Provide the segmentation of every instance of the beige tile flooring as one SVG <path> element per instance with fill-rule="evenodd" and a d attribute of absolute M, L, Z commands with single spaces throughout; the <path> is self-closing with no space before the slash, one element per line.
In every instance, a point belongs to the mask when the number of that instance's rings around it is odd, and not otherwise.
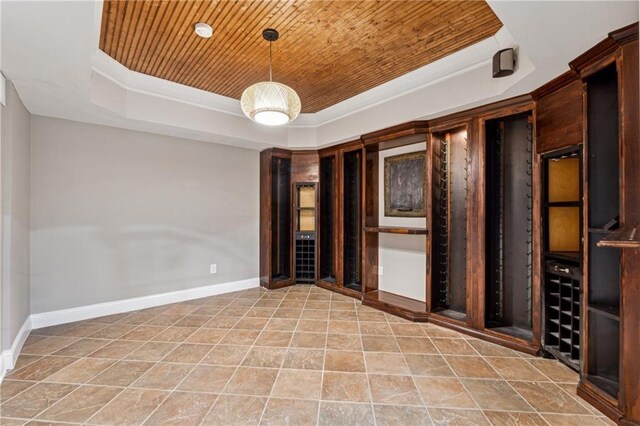
<path fill-rule="evenodd" d="M 577 375 L 556 361 L 534 358 L 430 324 L 415 324 L 361 305 L 358 301 L 312 286 L 299 286 L 275 291 L 255 289 L 32 331 L 16 366 L 0 386 L 0 424 L 173 424 L 355 425 L 359 424 L 394 425 L 602 425 L 610 422 L 575 394 Z"/>

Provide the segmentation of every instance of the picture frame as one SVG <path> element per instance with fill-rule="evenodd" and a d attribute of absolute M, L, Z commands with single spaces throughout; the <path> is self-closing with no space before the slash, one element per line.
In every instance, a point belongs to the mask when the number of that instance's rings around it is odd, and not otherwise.
<path fill-rule="evenodd" d="M 384 158 L 384 215 L 390 217 L 426 217 L 426 151 L 417 151 Z"/>

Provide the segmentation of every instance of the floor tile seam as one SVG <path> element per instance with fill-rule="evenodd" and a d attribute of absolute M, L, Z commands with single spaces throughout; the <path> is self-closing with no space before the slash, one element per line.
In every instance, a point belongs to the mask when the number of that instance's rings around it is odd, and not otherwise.
<path fill-rule="evenodd" d="M 545 377 L 546 377 L 551 381 L 555 383 L 556 381 L 551 378 L 550 375 L 547 374 L 537 367 L 531 362 L 529 358 L 524 358 L 524 359 L 528 364 Z M 565 382 L 560 382 L 563 383 L 567 383 Z M 560 361 L 555 361 L 558 362 Z"/>
<path fill-rule="evenodd" d="M 5 400 L 0 403 L 0 410 L 2 406 L 2 405 L 12 400 L 28 390 L 32 388 L 40 382 L 34 381 L 22 380 L 18 380 L 8 379 L 6 380 L 25 382 L 32 384 L 18 393 Z M 1 414 L 1 410 L 0 413 L 0 417 L 2 417 Z"/>
<path fill-rule="evenodd" d="M 240 368 L 251 352 L 255 346 L 255 344 L 265 330 L 264 331 L 264 327 L 259 333 L 255 340 L 252 343 L 248 350 L 245 354 L 242 360 L 240 360 L 239 364 L 229 378 L 223 387 L 222 386 L 221 395 L 226 390 L 230 382 Z M 216 401 L 211 406 L 207 412 L 203 417 L 200 424 L 202 424 L 210 414 L 219 398 L 219 395 Z M 259 424 L 262 420 L 262 417 L 265 411 L 268 404 L 269 399 L 267 398 L 260 417 Z M 270 322 L 274 317 L 275 311 L 269 319 Z M 285 298 L 282 298 L 278 307 L 281 306 L 282 302 Z M 289 288 L 285 293 L 285 297 L 289 292 Z M 272 387 L 270 393 L 275 385 L 275 380 Z M 296 323 L 296 328 L 297 330 L 298 323 Z M 297 321 L 299 322 L 299 318 Z M 277 381 L 277 375 L 276 378 Z"/>
<path fill-rule="evenodd" d="M 568 396 L 582 406 L 579 400 L 572 395 L 567 392 L 561 387 L 557 383 L 568 383 L 566 382 L 557 382 L 552 379 L 547 375 L 545 374 L 533 364 L 526 358 L 523 358 L 526 362 L 548 380 L 539 381 L 531 380 L 505 380 L 512 389 L 533 408 L 534 408 L 535 412 L 539 412 L 536 408 L 532 406 L 527 399 L 522 396 L 521 393 L 509 382 L 516 382 L 551 383 L 557 387 L 560 391 L 562 393 Z M 570 383 L 571 385 L 575 385 L 574 383 Z M 589 411 L 586 407 L 582 407 L 588 410 Z M 502 376 L 502 375 L 498 372 Z"/>
<path fill-rule="evenodd" d="M 362 358 L 365 359 L 365 370 L 367 370 L 367 386 L 369 390 L 369 400 L 371 403 L 371 412 L 373 416 L 373 422 L 374 426 L 377 426 L 378 422 L 376 418 L 376 410 L 373 404 L 373 391 L 371 388 L 371 382 L 369 379 L 369 373 L 368 369 L 365 355 L 366 353 L 364 349 L 364 343 L 362 340 L 362 334 L 360 334 L 360 343 L 362 347 Z M 389 329 L 391 326 L 389 322 L 389 318 L 385 315 L 385 320 Z M 400 349 L 397 340 L 396 345 Z M 358 329 L 360 329 L 360 324 L 358 324 Z M 431 420 L 431 416 L 429 416 L 429 420 Z M 420 397 L 421 402 L 423 397 Z M 417 386 L 415 390 L 418 390 Z M 415 386 L 415 381 L 413 385 Z"/>
<path fill-rule="evenodd" d="M 83 387 L 87 386 L 96 387 L 92 385 L 79 385 L 73 390 L 58 400 L 53 404 L 40 412 L 35 416 L 30 419 L 35 420 L 45 420 L 50 421 L 46 419 L 38 419 L 43 413 L 59 404 L 62 401 L 69 397 Z M 110 402 L 123 392 L 124 392 L 126 388 L 120 388 L 119 387 L 120 391 L 107 401 L 104 405 L 99 411 Z M 94 416 L 92 415 L 87 421 Z M 83 421 L 79 423 L 84 423 Z M 116 388 L 118 387 L 113 387 Z"/>
<path fill-rule="evenodd" d="M 493 369 L 497 372 L 497 373 L 507 384 L 528 406 L 532 408 L 533 412 L 540 414 L 538 410 L 509 382 L 536 382 L 531 380 L 508 380 L 488 361 L 486 356 L 477 351 L 482 359 Z M 536 370 L 538 371 L 549 381 L 538 381 L 544 383 L 555 383 L 547 376 L 539 370 L 533 365 L 528 361 L 526 362 Z M 556 385 L 560 390 L 564 391 L 560 387 Z M 548 422 L 543 417 L 543 421 Z M 522 358 L 526 360 L 526 358 Z"/>
<path fill-rule="evenodd" d="M 63 336 L 66 337 L 79 337 L 79 339 L 87 338 L 94 339 L 105 340 L 113 342 L 114 341 L 120 339 L 103 339 L 95 338 L 88 336 Z M 520 357 L 521 358 L 525 359 L 529 362 L 527 363 L 531 365 L 538 371 L 540 371 L 541 374 L 546 377 L 546 375 L 539 370 L 528 361 L 528 358 Z M 294 330 L 294 332 L 297 331 L 297 328 L 301 320 L 302 321 L 307 321 L 301 318 L 298 318 L 297 320 L 298 322 L 296 326 L 296 330 Z M 169 343 L 173 343 L 178 345 L 176 346 L 180 346 L 182 344 L 187 343 L 189 342 L 166 342 Z M 407 336 L 395 335 L 394 333 L 393 337 L 420 337 L 418 336 Z M 366 353 L 377 353 L 375 352 L 369 351 L 367 352 L 363 350 L 363 354 Z M 330 333 L 327 331 L 325 338 L 325 339 L 328 338 L 328 335 L 333 333 Z M 481 380 L 483 379 L 473 378 L 468 378 L 471 380 Z M 183 364 L 192 366 L 194 364 L 192 363 L 185 363 Z M 465 356 L 463 355 L 450 354 L 448 355 L 461 356 Z M 549 380 L 549 382 L 556 384 L 558 384 L 552 380 Z M 247 317 L 248 318 L 262 318 L 260 317 Z M 322 374 L 324 375 L 324 365 L 323 366 Z M 324 351 L 326 355 L 326 352 L 327 350 L 325 345 L 325 347 Z M 37 356 L 43 356 L 40 354 L 33 354 Z M 426 336 L 431 339 L 433 337 L 428 335 Z M 50 354 L 48 354 L 48 356 L 55 356 L 56 355 Z M 498 371 L 498 375 L 504 378 Z M 403 352 L 399 352 L 403 355 L 405 355 L 405 353 Z M 77 339 L 75 342 L 70 343 L 70 345 L 78 341 Z M 213 347 L 215 347 L 219 344 L 214 344 Z M 32 386 L 28 387 L 30 388 L 25 389 L 25 391 L 31 388 Z M 321 332 L 316 332 L 319 334 L 324 334 Z M 482 357 L 486 360 L 486 358 L 484 356 L 480 355 Z M 140 360 L 143 362 L 150 362 L 148 361 Z M 156 361 L 156 363 L 163 361 L 161 359 L 160 361 Z M 368 373 L 367 371 L 367 374 L 377 374 L 375 373 Z M 157 342 L 155 341 L 145 341 L 148 342 Z M 40 383 L 38 382 L 32 382 L 35 384 Z M 76 357 L 69 356 L 67 357 L 74 358 Z M 126 359 L 120 358 L 119 360 L 124 360 Z M 503 357 L 506 358 L 514 358 L 512 357 Z M 138 349 L 136 348 L 131 353 Z M 440 357 L 441 356 L 444 354 L 440 353 Z M 457 377 L 457 373 L 454 372 L 454 373 Z M 198 327 L 198 329 L 202 328 L 204 327 Z M 114 360 L 114 359 L 107 358 L 107 359 Z M 226 333 L 228 334 L 228 332 L 232 329 L 227 329 L 230 330 Z M 392 353 L 398 353 L 396 352 L 389 352 Z M 557 413 L 550 413 L 553 414 L 559 414 Z M 270 319 L 274 317 L 273 316 L 269 318 Z M 208 345 L 203 343 L 202 345 Z M 119 361 L 116 358 L 115 361 Z M 310 295 L 307 295 L 307 299 L 309 296 Z M 193 344 L 198 344 L 196 343 L 190 343 Z M 511 380 L 514 381 L 519 381 L 517 380 Z M 165 328 L 170 327 L 168 326 L 164 328 L 167 329 Z M 413 378 L 413 376 L 415 375 L 411 374 Z M 245 317 L 246 317 L 246 313 L 244 316 Z M 315 333 L 313 332 L 308 332 L 311 333 Z M 48 337 L 52 337 L 50 336 L 45 336 Z M 339 349 L 334 349 L 337 350 L 341 350 Z M 430 377 L 428 376 L 423 376 L 426 377 Z M 529 381 L 527 380 L 522 380 L 525 381 Z M 494 411 L 498 411 L 496 410 L 491 410 Z M 348 322 L 352 322 L 354 321 L 350 321 Z M 254 345 L 251 346 L 251 347 L 252 348 Z M 286 348 L 288 349 L 290 346 Z M 324 361 L 323 359 L 323 365 L 324 363 Z M 27 381 L 25 382 L 29 382 L 31 381 Z M 561 382 L 559 383 L 563 383 L 565 382 Z M 585 415 L 583 416 L 587 416 L 589 415 Z M 361 337 L 360 340 L 362 341 Z M 108 344 L 107 342 L 105 345 Z M 19 395 L 18 393 L 16 396 Z M 311 294 L 310 291 L 309 294 Z M 360 321 L 358 320 L 357 320 L 358 322 Z M 362 337 L 362 335 L 359 336 Z M 128 356 L 130 354 L 129 352 Z M 419 374 L 418 377 L 420 377 Z M 563 389 L 562 389 L 563 391 L 565 390 Z M 373 403 L 370 404 L 373 405 Z M 320 310 L 322 309 L 317 309 Z M 206 327 L 209 328 L 211 327 Z M 225 345 L 220 345 L 223 346 Z M 475 346 L 474 349 L 475 351 Z M 47 355 L 43 355 L 46 356 L 47 356 Z M 493 357 L 496 358 L 498 357 Z M 181 364 L 183 363 L 178 363 Z M 297 369 L 292 369 L 295 370 Z M 20 379 L 15 379 L 18 380 Z M 572 384 L 574 383 L 569 383 Z M 162 390 L 165 391 L 167 390 Z M 11 399 L 14 397 L 10 398 Z M 334 401 L 337 402 L 339 401 Z M 392 405 L 394 404 L 389 404 Z M 593 416 L 596 417 L 598 416 Z"/>
<path fill-rule="evenodd" d="M 145 424 L 160 408 L 176 391 L 184 382 L 190 375 L 195 369 L 202 365 L 202 362 L 217 345 L 216 342 L 211 348 L 202 358 L 199 362 L 195 364 L 188 374 L 185 375 L 180 381 L 151 412 L 140 424 Z M 218 394 L 205 415 L 202 419 L 203 422 L 211 409 L 215 404 L 219 398 L 219 394 Z M 230 333 L 231 329 L 228 329 L 226 333 L 217 341 L 219 342 Z M 192 336 L 195 332 L 187 337 L 187 339 Z M 200 329 L 204 328 L 204 325 L 199 328 Z M 232 374 L 229 379 L 230 381 Z M 186 342 L 186 340 L 182 343 Z"/>
<path fill-rule="evenodd" d="M 436 349 L 438 352 L 443 358 L 445 362 L 451 370 L 458 380 L 464 389 L 476 406 L 481 412 L 482 410 L 480 406 L 480 405 L 468 389 L 464 384 L 461 379 L 461 378 L 457 372 L 451 366 L 446 358 L 440 351 L 436 346 Z M 492 423 L 483 411 L 482 414 L 485 419 L 488 423 L 488 424 L 492 424 Z M 424 403 L 424 398 L 423 401 Z"/>
<path fill-rule="evenodd" d="M 483 361 L 489 365 L 498 375 L 515 393 L 517 395 L 532 409 L 534 413 L 538 412 L 534 406 L 522 395 L 515 388 L 500 372 L 497 368 L 494 368 L 492 364 L 488 361 L 486 357 L 478 351 L 476 350 Z"/>
<path fill-rule="evenodd" d="M 280 369 L 278 372 L 271 388 L 268 395 L 266 396 L 266 400 L 258 422 L 259 426 L 261 424 L 265 413 L 269 404 L 271 394 L 273 393 L 273 388 L 274 388 L 278 378 L 280 375 Z M 292 336 L 287 347 L 287 352 L 289 348 L 292 340 L 293 340 L 293 336 L 297 330 L 298 326 L 299 326 L 300 318 L 298 318 L 296 325 L 292 333 Z M 308 299 L 309 294 L 307 294 L 307 298 L 305 300 L 305 304 Z M 285 294 L 290 293 L 288 288 Z M 324 361 L 324 353 L 323 355 L 323 363 Z M 256 339 L 256 342 L 259 337 Z M 283 362 L 284 364 L 284 359 Z M 318 410 L 319 412 L 319 407 Z"/>

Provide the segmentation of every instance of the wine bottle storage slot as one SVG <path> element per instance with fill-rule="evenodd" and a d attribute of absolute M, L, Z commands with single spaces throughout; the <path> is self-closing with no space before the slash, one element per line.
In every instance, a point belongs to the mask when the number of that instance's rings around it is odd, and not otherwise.
<path fill-rule="evenodd" d="M 291 159 L 287 158 L 273 157 L 271 163 L 272 171 L 272 186 L 271 190 L 272 198 L 271 208 L 272 226 L 271 232 L 272 254 L 272 276 L 273 280 L 285 280 L 290 279 L 291 275 Z"/>
<path fill-rule="evenodd" d="M 296 282 L 301 283 L 315 283 L 315 240 L 308 238 L 304 238 L 309 236 L 308 235 L 303 234 L 296 236 L 296 251 L 295 255 L 296 263 Z"/>
<path fill-rule="evenodd" d="M 295 183 L 295 198 L 294 207 L 296 212 L 295 233 L 295 251 L 294 255 L 295 263 L 295 282 L 313 284 L 316 279 L 316 183 Z"/>
<path fill-rule="evenodd" d="M 468 162 L 467 131 L 465 126 L 448 131 L 432 134 L 433 170 L 433 216 L 433 226 L 432 289 L 433 311 L 458 320 L 464 320 L 467 312 L 466 254 L 467 222 Z"/>
<path fill-rule="evenodd" d="M 599 247 L 598 243 L 613 231 L 619 228 L 620 206 L 620 173 L 618 76 L 616 66 L 612 64 L 595 73 L 586 79 L 587 133 L 588 165 L 587 170 L 588 184 L 588 229 L 587 248 L 588 252 L 587 331 L 587 354 L 584 373 L 589 381 L 613 397 L 618 398 L 620 346 L 620 318 L 621 274 L 620 261 L 621 249 L 613 247 Z"/>
<path fill-rule="evenodd" d="M 335 232 L 335 156 L 329 156 L 320 159 L 320 180 L 319 185 L 321 214 L 319 216 L 319 279 L 324 281 L 335 282 L 336 277 L 334 260 Z"/>
<path fill-rule="evenodd" d="M 344 235 L 343 260 L 343 273 L 344 287 L 359 291 L 361 290 L 361 235 L 362 231 L 361 220 L 362 180 L 361 172 L 362 162 L 362 152 L 358 150 L 344 153 L 343 160 L 343 186 L 344 190 L 343 201 L 343 231 Z"/>
<path fill-rule="evenodd" d="M 554 261 L 547 263 L 545 274 L 545 298 L 546 304 L 545 321 L 545 349 L 575 369 L 579 368 L 580 353 L 581 307 L 581 273 L 578 265 Z"/>
<path fill-rule="evenodd" d="M 486 135 L 486 267 L 486 299 L 485 325 L 489 328 L 527 340 L 532 339 L 532 270 L 533 236 L 532 231 L 533 209 L 532 186 L 532 128 L 529 112 L 490 120 L 485 123 Z"/>

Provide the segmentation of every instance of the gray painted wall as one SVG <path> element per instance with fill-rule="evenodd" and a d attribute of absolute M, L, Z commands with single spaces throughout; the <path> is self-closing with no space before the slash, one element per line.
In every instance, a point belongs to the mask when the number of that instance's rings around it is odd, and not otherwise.
<path fill-rule="evenodd" d="M 2 160 L 2 283 L 3 294 L 2 325 L 2 349 L 6 350 L 10 348 L 18 332 L 30 314 L 30 246 L 29 242 L 30 212 L 29 188 L 30 184 L 30 114 L 24 106 L 13 85 L 7 82 L 6 105 L 2 110 L 3 117 L 1 154 Z"/>
<path fill-rule="evenodd" d="M 38 313 L 257 277 L 259 258 L 259 155 L 257 151 L 37 116 L 33 116 L 31 122 L 31 313 Z M 218 273 L 210 276 L 208 266 L 217 263 Z"/>

